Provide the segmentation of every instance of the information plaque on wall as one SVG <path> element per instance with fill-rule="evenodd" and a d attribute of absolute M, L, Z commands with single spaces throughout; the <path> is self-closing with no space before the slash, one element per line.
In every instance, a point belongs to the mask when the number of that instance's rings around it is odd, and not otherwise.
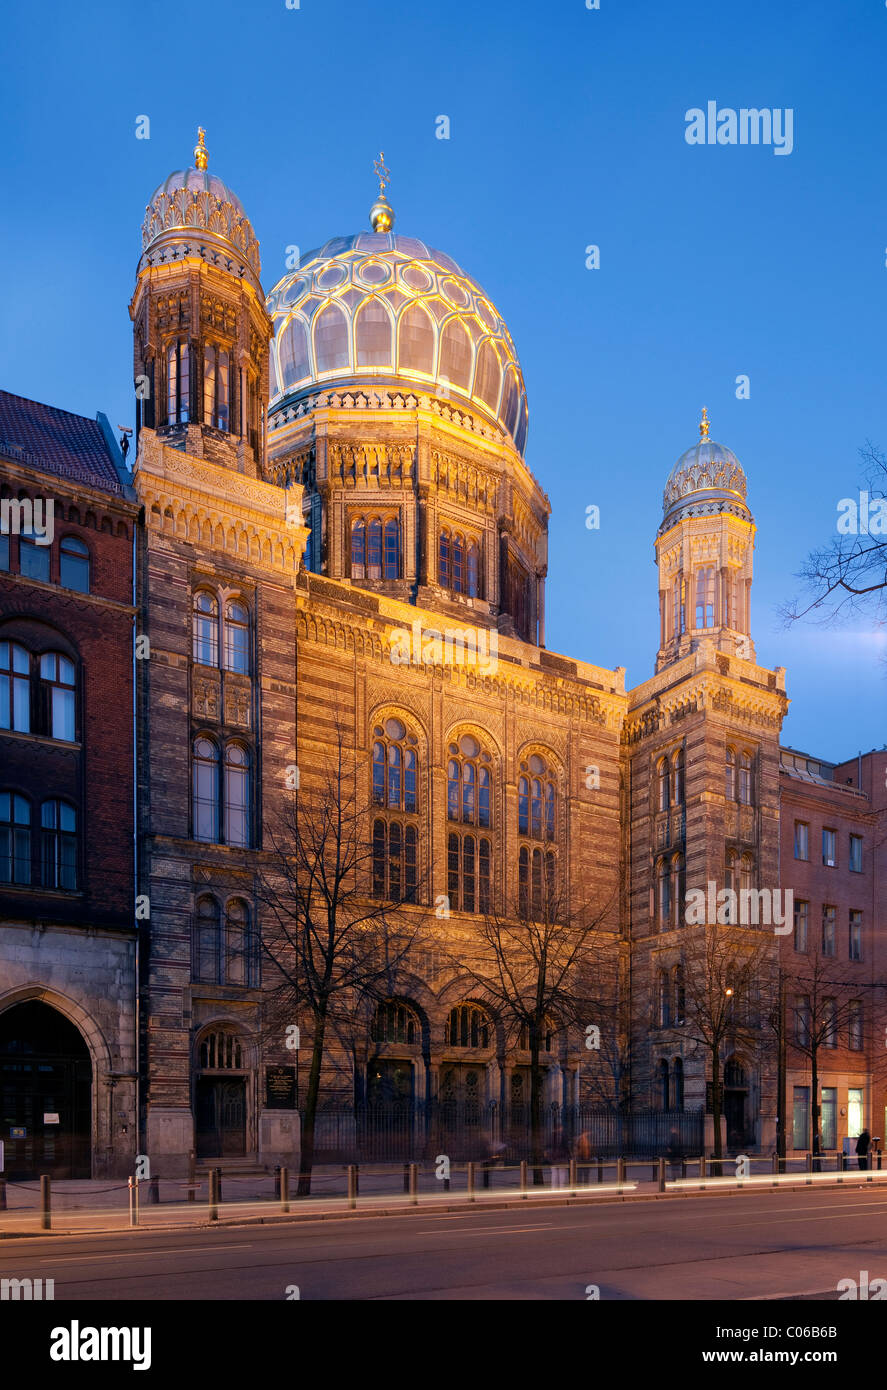
<path fill-rule="evenodd" d="M 266 1067 L 266 1108 L 273 1109 L 296 1109 L 296 1086 L 295 1067 L 280 1065 Z"/>

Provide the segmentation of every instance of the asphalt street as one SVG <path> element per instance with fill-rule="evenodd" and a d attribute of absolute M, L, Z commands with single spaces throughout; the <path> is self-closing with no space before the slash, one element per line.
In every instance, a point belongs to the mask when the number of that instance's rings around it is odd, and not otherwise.
<path fill-rule="evenodd" d="M 182 1231 L 134 1231 L 91 1236 L 51 1236 L 0 1240 L 0 1278 L 53 1278 L 55 1300 L 378 1300 L 578 1300 L 599 1294 L 601 1300 L 835 1298 L 839 1279 L 887 1278 L 887 1194 L 874 1189 L 744 1193 L 676 1200 L 457 1213 L 418 1211 L 405 1215 Z"/>

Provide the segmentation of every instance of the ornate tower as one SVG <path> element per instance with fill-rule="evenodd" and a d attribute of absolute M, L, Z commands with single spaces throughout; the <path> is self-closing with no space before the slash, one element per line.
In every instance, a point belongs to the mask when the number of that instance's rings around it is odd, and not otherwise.
<path fill-rule="evenodd" d="M 548 501 L 523 459 L 528 417 L 522 373 L 508 328 L 482 288 L 446 254 L 392 231 L 396 214 L 384 194 L 387 172 L 379 162 L 380 194 L 369 215 L 373 230 L 334 239 L 303 257 L 300 267 L 281 280 L 266 300 L 275 328 L 272 358 L 268 477 L 282 483 L 303 483 L 311 540 L 306 562 L 311 571 L 439 612 L 451 622 L 489 628 L 543 646 Z"/>
<path fill-rule="evenodd" d="M 259 244 L 238 198 L 219 178 L 207 172 L 208 156 L 202 128 L 194 151 L 195 167 L 173 173 L 157 187 L 147 207 L 142 230 L 143 249 L 129 314 L 134 324 L 134 367 L 137 401 L 137 428 L 152 427 L 164 443 L 253 477 L 259 475 L 264 449 L 265 409 L 268 396 L 268 347 L 272 329 L 264 304 L 260 279 Z"/>
<path fill-rule="evenodd" d="M 656 538 L 656 556 L 659 572 L 660 644 L 656 665 L 657 672 L 696 649 L 702 639 L 714 644 L 717 651 L 754 661 L 754 647 L 750 634 L 750 599 L 755 526 L 746 502 L 746 478 L 738 459 L 730 450 L 710 439 L 707 412 L 703 407 L 699 442 L 680 456 L 668 478 L 664 493 L 664 516 Z"/>
<path fill-rule="evenodd" d="M 783 668 L 772 671 L 756 665 L 748 620 L 754 525 L 745 500 L 747 479 L 732 452 L 708 439 L 708 415 L 703 411 L 699 443 L 680 457 L 665 485 L 663 520 L 656 537 L 661 629 L 655 676 L 629 692 L 629 712 L 623 729 L 633 1006 L 640 1035 L 634 1081 L 639 1102 L 674 1111 L 711 1109 L 711 1059 L 689 1038 L 687 974 L 711 947 L 718 921 L 688 924 L 685 911 L 689 890 L 774 890 L 779 887 L 779 732 L 787 707 Z M 775 1076 L 765 1047 L 756 1059 L 751 1049 L 725 1045 L 719 1064 L 731 1084 L 722 1093 L 727 1148 L 772 1145 L 775 1128 Z M 733 916 L 722 952 L 754 953 L 759 945 L 775 961 L 777 939 L 771 926 L 745 925 Z M 709 1117 L 706 1142 L 713 1140 Z"/>

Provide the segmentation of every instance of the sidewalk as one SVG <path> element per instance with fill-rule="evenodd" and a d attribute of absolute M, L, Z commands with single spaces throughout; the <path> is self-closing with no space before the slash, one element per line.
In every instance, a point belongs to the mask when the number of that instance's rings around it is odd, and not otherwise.
<path fill-rule="evenodd" d="M 405 1187 L 403 1165 L 366 1165 L 360 1169 L 356 1210 L 348 1209 L 346 1169 L 341 1165 L 319 1165 L 313 1170 L 311 1196 L 296 1198 L 297 1174 L 290 1174 L 289 1214 L 275 1195 L 275 1176 L 223 1176 L 217 1222 L 210 1222 L 208 1180 L 195 1183 L 194 1201 L 188 1201 L 186 1180 L 158 1180 L 159 1204 L 149 1203 L 149 1183 L 140 1183 L 138 1227 L 144 1229 L 182 1228 L 259 1221 L 284 1221 L 392 1214 L 416 1209 Z M 586 1170 L 590 1182 L 580 1179 L 575 1188 L 568 1187 L 566 1170 L 557 1174 L 559 1185 L 551 1186 L 552 1169 L 543 1168 L 544 1185 L 533 1185 L 531 1168 L 526 1195 L 521 1192 L 519 1166 L 491 1168 L 489 1188 L 484 1186 L 481 1164 L 476 1165 L 474 1203 L 488 1208 L 510 1206 L 685 1198 L 695 1195 L 745 1191 L 773 1191 L 775 1187 L 851 1186 L 887 1184 L 887 1171 L 808 1174 L 802 1166 L 776 1178 L 761 1165 L 751 1178 L 740 1181 L 733 1175 L 699 1181 L 698 1163 L 688 1164 L 688 1177 L 678 1178 L 678 1165 L 668 1170 L 663 1192 L 650 1160 L 627 1163 L 626 1183 L 617 1185 L 615 1163 L 604 1164 L 603 1183 L 597 1183 L 597 1164 Z M 53 1233 L 76 1234 L 130 1230 L 129 1185 L 113 1180 L 53 1181 L 51 1195 L 51 1229 Z M 467 1210 L 469 1202 L 467 1165 L 453 1165 L 448 1191 L 435 1174 L 435 1163 L 417 1164 L 417 1202 L 427 1210 Z M 7 1211 L 0 1211 L 0 1237 L 46 1234 L 41 1225 L 39 1182 L 7 1184 Z"/>

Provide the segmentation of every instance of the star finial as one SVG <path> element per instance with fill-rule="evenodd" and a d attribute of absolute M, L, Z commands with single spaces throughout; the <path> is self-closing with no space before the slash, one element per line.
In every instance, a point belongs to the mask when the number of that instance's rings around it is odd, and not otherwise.
<path fill-rule="evenodd" d="M 380 155 L 374 162 L 374 170 L 376 175 L 379 180 L 380 191 L 380 195 L 384 196 L 386 186 L 390 183 L 390 170 L 384 165 L 384 152 L 380 150 Z"/>
<path fill-rule="evenodd" d="M 198 131 L 198 142 L 194 150 L 195 165 L 198 170 L 205 171 L 208 165 L 208 152 L 205 146 L 205 129 L 201 127 Z"/>
<path fill-rule="evenodd" d="M 390 172 L 384 163 L 384 152 L 381 150 L 379 157 L 374 162 L 374 169 L 379 181 L 379 196 L 370 211 L 370 221 L 374 232 L 381 233 L 390 232 L 394 224 L 395 214 L 385 195 L 385 189 L 390 180 Z"/>
<path fill-rule="evenodd" d="M 704 406 L 702 409 L 702 418 L 699 425 L 700 435 L 701 439 L 707 439 L 708 437 L 710 425 L 707 414 L 707 410 Z"/>

